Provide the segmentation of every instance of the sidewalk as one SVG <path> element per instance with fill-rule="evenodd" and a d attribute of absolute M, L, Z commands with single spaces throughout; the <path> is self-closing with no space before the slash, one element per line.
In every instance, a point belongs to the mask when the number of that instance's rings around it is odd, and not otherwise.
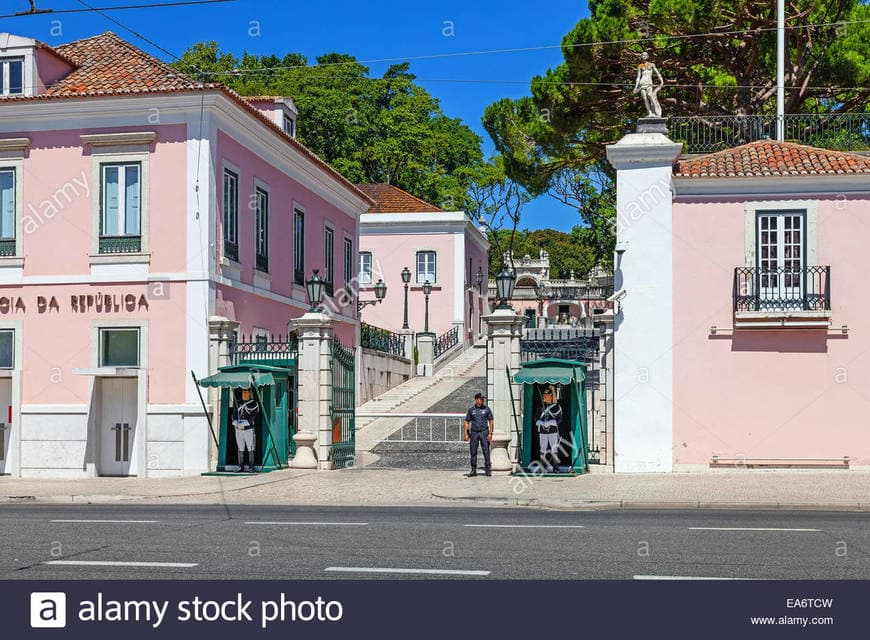
<path fill-rule="evenodd" d="M 504 476 L 468 478 L 455 471 L 351 469 L 331 472 L 288 470 L 248 477 L 206 476 L 171 479 L 103 478 L 82 480 L 0 479 L 0 503 L 129 503 L 325 505 L 358 506 L 404 506 L 497 505 L 580 510 L 622 508 L 720 508 L 837 510 L 870 511 L 870 471 L 718 471 L 707 473 L 659 474 L 593 474 L 571 478 L 541 478 Z"/>

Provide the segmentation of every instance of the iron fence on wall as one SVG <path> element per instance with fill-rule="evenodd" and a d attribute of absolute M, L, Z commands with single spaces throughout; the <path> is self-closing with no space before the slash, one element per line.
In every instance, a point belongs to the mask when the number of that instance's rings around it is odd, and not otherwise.
<path fill-rule="evenodd" d="M 385 329 L 366 324 L 361 322 L 361 346 L 395 356 L 408 357 L 405 351 L 405 342 L 400 335 Z"/>

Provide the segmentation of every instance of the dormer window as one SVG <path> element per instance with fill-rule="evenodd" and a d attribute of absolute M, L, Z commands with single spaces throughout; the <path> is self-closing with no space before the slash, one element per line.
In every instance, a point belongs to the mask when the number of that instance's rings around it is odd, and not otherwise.
<path fill-rule="evenodd" d="M 294 138 L 296 137 L 296 123 L 295 119 L 285 114 L 283 117 L 283 128 L 285 133 Z"/>
<path fill-rule="evenodd" d="M 6 96 L 21 95 L 24 93 L 24 57 L 17 57 L 15 58 L 0 58 L 0 95 Z"/>

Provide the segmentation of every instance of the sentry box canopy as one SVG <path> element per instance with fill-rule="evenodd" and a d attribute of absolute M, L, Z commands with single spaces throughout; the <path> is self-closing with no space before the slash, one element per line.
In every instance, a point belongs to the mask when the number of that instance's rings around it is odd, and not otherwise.
<path fill-rule="evenodd" d="M 543 392 L 552 386 L 555 393 L 554 401 L 562 408 L 562 417 L 558 427 L 559 443 L 554 465 L 557 471 L 564 473 L 582 474 L 588 471 L 587 413 L 586 402 L 586 368 L 583 362 L 563 359 L 549 358 L 524 363 L 514 377 L 514 382 L 522 385 L 523 415 L 522 431 L 518 435 L 520 464 L 526 472 L 541 473 L 540 445 L 536 423 L 543 407 Z"/>
<path fill-rule="evenodd" d="M 241 391 L 249 388 L 260 407 L 260 416 L 255 427 L 255 456 L 254 467 L 262 472 L 287 467 L 293 428 L 292 421 L 295 370 L 294 366 L 276 366 L 257 363 L 243 363 L 222 367 L 215 374 L 197 381 L 201 387 L 221 388 L 220 409 L 220 428 L 216 438 L 218 449 L 217 472 L 224 472 L 238 467 L 239 462 L 231 411 L 241 400 Z"/>

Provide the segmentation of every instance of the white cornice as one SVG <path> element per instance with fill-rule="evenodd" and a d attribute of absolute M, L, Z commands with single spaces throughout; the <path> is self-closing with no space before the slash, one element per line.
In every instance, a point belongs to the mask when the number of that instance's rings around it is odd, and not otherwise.
<path fill-rule="evenodd" d="M 144 131 L 140 132 L 123 132 L 88 134 L 83 134 L 79 137 L 83 143 L 92 146 L 105 146 L 128 145 L 138 144 L 143 145 L 150 144 L 154 142 L 157 136 L 156 132 L 152 131 Z"/>
<path fill-rule="evenodd" d="M 257 118 L 246 109 L 222 93 L 212 92 L 204 94 L 192 93 L 154 94 L 134 96 L 107 96 L 93 98 L 0 102 L 0 132 L 44 131 L 185 124 L 194 120 L 198 121 L 201 110 L 215 115 L 219 127 L 223 125 L 226 133 L 284 173 L 356 219 L 371 206 L 371 202 L 341 183 L 329 170 L 284 139 L 279 132 Z M 159 115 L 159 123 L 152 120 Z M 197 135 L 195 128 L 190 134 Z"/>
<path fill-rule="evenodd" d="M 10 138 L 0 139 L 0 151 L 22 151 L 29 147 L 31 143 L 31 139 L 28 137 L 18 137 L 16 138 Z"/>
<path fill-rule="evenodd" d="M 802 176 L 777 176 L 724 178 L 674 177 L 672 181 L 675 198 L 710 196 L 735 197 L 750 196 L 802 196 L 813 195 L 833 197 L 846 192 L 853 193 L 870 193 L 870 175 L 806 175 Z"/>
<path fill-rule="evenodd" d="M 632 133 L 626 135 L 615 144 L 606 146 L 606 155 L 609 162 L 618 170 L 666 165 L 672 164 L 679 155 L 682 149 L 682 144 L 674 142 L 661 133 Z"/>

